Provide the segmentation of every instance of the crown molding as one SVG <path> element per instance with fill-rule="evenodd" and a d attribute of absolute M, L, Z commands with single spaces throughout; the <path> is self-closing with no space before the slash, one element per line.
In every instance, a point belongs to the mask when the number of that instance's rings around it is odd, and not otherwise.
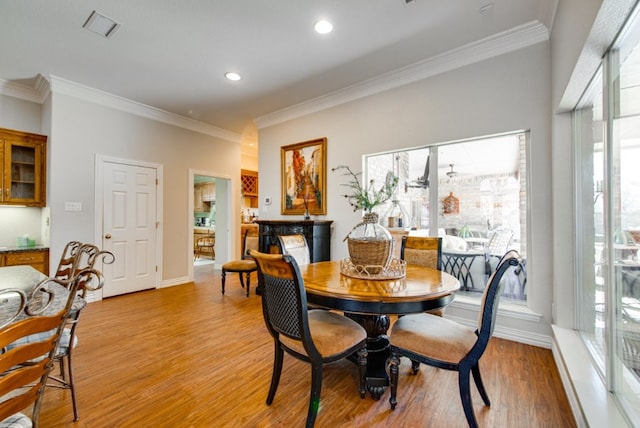
<path fill-rule="evenodd" d="M 68 95 L 76 98 L 122 111 L 135 115 L 175 126 L 233 142 L 240 143 L 241 139 L 241 135 L 230 131 L 172 113 L 122 97 L 89 87 L 55 76 L 50 75 L 46 77 L 50 84 L 52 93 Z"/>
<path fill-rule="evenodd" d="M 259 117 L 255 119 L 258 129 L 264 128 L 303 116 L 398 87 L 507 53 L 549 40 L 549 33 L 546 26 L 538 21 L 533 21 L 498 34 L 477 41 L 444 53 L 342 89 L 321 96 Z"/>
<path fill-rule="evenodd" d="M 42 104 L 48 95 L 48 90 L 41 92 L 38 87 L 35 89 L 29 86 L 20 84 L 3 79 L 0 79 L 0 94 L 40 104 Z M 40 80 L 39 75 L 36 84 L 39 84 Z"/>
<path fill-rule="evenodd" d="M 153 120 L 197 132 L 214 137 L 237 143 L 241 143 L 241 135 L 221 128 L 178 115 L 125 98 L 92 88 L 52 75 L 43 76 L 39 75 L 36 79 L 33 87 L 28 86 L 0 79 L 0 94 L 40 104 L 44 102 L 51 93 L 63 94 Z"/>
<path fill-rule="evenodd" d="M 549 34 L 551 34 L 554 22 L 559 0 L 541 0 L 539 10 L 539 18 L 540 22 L 544 24 L 547 28 Z"/>

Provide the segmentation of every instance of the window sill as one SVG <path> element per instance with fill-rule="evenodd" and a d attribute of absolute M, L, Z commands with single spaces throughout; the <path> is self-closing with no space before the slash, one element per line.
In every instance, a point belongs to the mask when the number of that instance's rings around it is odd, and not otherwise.
<path fill-rule="evenodd" d="M 629 427 L 629 424 L 616 404 L 612 394 L 608 392 L 585 346 L 576 331 L 552 325 L 553 335 L 552 351 L 578 426 L 611 427 Z"/>
<path fill-rule="evenodd" d="M 525 305 L 502 301 L 499 302 L 498 315 L 505 317 L 532 322 L 540 322 L 543 316 L 531 310 Z M 458 293 L 455 297 L 454 301 L 448 306 L 467 310 L 479 311 L 480 302 L 481 302 L 479 294 L 478 297 L 471 297 Z"/>

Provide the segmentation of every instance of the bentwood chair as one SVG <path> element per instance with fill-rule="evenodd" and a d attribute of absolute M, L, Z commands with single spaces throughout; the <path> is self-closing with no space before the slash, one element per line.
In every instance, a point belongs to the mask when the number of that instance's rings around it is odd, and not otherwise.
<path fill-rule="evenodd" d="M 2 319 L 0 323 L 0 428 L 24 427 L 37 427 L 41 404 L 47 381 L 70 308 L 74 300 L 77 281 L 73 279 L 65 284 L 69 287 L 68 293 L 60 285 L 64 282 L 51 278 L 41 281 L 29 295 L 21 289 L 7 289 L 0 291 L 0 300 L 2 304 Z M 23 412 L 30 407 L 30 416 Z M 49 302 L 43 306 L 42 301 Z"/>
<path fill-rule="evenodd" d="M 249 230 L 246 230 L 243 237 L 241 259 L 239 260 L 234 260 L 223 264 L 221 276 L 222 294 L 226 293 L 225 292 L 226 273 L 230 272 L 239 274 L 240 283 L 243 288 L 246 288 L 246 296 L 249 297 L 250 293 L 250 274 L 257 271 L 257 266 L 254 260 L 249 255 L 249 251 L 254 250 L 258 251 L 258 236 L 249 236 Z M 246 285 L 243 277 L 243 273 L 246 277 Z"/>
<path fill-rule="evenodd" d="M 78 253 L 79 248 L 83 245 L 82 242 L 76 241 L 71 241 L 66 244 L 64 248 L 57 268 L 54 277 L 63 280 L 67 280 L 71 278 L 74 267 Z"/>
<path fill-rule="evenodd" d="M 484 290 L 477 329 L 473 329 L 445 318 L 423 313 L 403 316 L 394 323 L 389 337 L 391 350 L 390 365 L 390 403 L 392 411 L 396 407 L 400 356 L 404 356 L 414 361 L 448 370 L 457 371 L 461 400 L 468 425 L 473 428 L 478 427 L 472 404 L 470 386 L 470 375 L 473 375 L 476 386 L 485 404 L 490 407 L 490 401 L 483 385 L 480 372 L 479 361 L 483 354 L 493 333 L 504 274 L 511 269 L 516 269 L 521 261 L 519 254 L 513 250 L 505 254 Z"/>
<path fill-rule="evenodd" d="M 102 287 L 103 281 L 96 281 L 93 269 L 95 264 L 98 259 L 107 264 L 113 263 L 115 258 L 111 252 L 103 251 L 93 244 L 82 244 L 78 246 L 78 241 L 73 241 L 66 246 L 56 274 L 56 279 L 65 280 L 75 279 L 77 283 L 75 293 L 84 299 L 88 290 L 95 291 Z M 78 343 L 78 338 L 76 334 L 80 313 L 83 307 L 78 307 L 74 305 L 71 310 L 53 361 L 59 364 L 59 374 L 55 375 L 50 372 L 48 386 L 61 388 L 70 390 L 75 421 L 79 419 L 79 412 L 75 387 L 72 360 L 73 362 L 73 353 Z M 73 261 L 69 266 L 68 260 L 72 257 Z M 68 251 L 69 248 L 75 248 L 75 251 Z"/>
<path fill-rule="evenodd" d="M 204 254 L 209 254 L 212 260 L 215 260 L 215 234 L 209 234 L 209 235 L 198 238 L 195 245 L 196 249 L 194 259 L 196 260 Z"/>
<path fill-rule="evenodd" d="M 324 364 L 336 361 L 357 353 L 358 363 L 359 392 L 361 397 L 365 396 L 366 341 L 367 333 L 362 326 L 345 316 L 324 310 L 308 310 L 305 288 L 297 263 L 291 255 L 267 254 L 252 251 L 251 255 L 257 262 L 262 289 L 262 300 L 263 314 L 267 328 L 274 340 L 274 362 L 271 383 L 266 402 L 268 406 L 273 402 L 280 378 L 285 352 L 298 359 L 311 364 L 312 379 L 306 427 L 313 427 L 315 422 L 320 401 L 323 368 Z"/>
<path fill-rule="evenodd" d="M 296 234 L 292 235 L 279 235 L 278 240 L 282 254 L 289 254 L 295 259 L 298 266 L 305 265 L 310 263 L 310 251 L 305 237 L 301 234 Z"/>

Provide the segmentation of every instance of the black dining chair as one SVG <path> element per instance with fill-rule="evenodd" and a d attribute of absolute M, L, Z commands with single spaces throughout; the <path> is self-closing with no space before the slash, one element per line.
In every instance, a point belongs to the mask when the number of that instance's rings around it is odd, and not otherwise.
<path fill-rule="evenodd" d="M 310 251 L 305 237 L 301 234 L 295 234 L 291 235 L 278 235 L 278 241 L 281 253 L 291 255 L 295 259 L 298 266 L 305 265 L 310 263 Z"/>
<path fill-rule="evenodd" d="M 472 405 L 470 386 L 470 376 L 473 376 L 476 386 L 485 404 L 489 407 L 490 401 L 483 384 L 480 372 L 479 361 L 483 354 L 493 333 L 504 274 L 511 269 L 516 269 L 521 263 L 520 255 L 514 250 L 510 250 L 502 258 L 484 290 L 479 316 L 477 329 L 473 329 L 442 317 L 424 313 L 407 315 L 400 318 L 394 323 L 389 336 L 391 349 L 390 366 L 390 405 L 392 410 L 396 408 L 400 355 L 425 364 L 448 370 L 457 371 L 461 400 L 468 425 L 473 428 L 478 427 Z"/>
<path fill-rule="evenodd" d="M 271 383 L 266 403 L 270 405 L 274 400 L 282 369 L 285 352 L 297 359 L 311 364 L 312 379 L 306 427 L 314 427 L 319 406 L 322 383 L 323 365 L 357 354 L 358 364 L 359 393 L 363 399 L 365 395 L 366 344 L 367 333 L 364 328 L 354 321 L 342 315 L 326 310 L 308 310 L 305 288 L 297 263 L 291 255 L 267 254 L 252 250 L 250 254 L 256 261 L 262 288 L 262 298 L 263 314 L 267 328 L 274 340 L 274 362 Z"/>

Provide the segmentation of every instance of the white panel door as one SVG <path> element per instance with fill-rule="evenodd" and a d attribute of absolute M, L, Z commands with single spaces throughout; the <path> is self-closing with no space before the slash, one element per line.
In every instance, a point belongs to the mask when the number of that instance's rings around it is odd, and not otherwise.
<path fill-rule="evenodd" d="M 157 188 L 156 184 L 157 172 L 155 168 L 109 162 L 104 162 L 103 167 L 103 248 L 112 252 L 115 256 L 115 262 L 111 265 L 105 265 L 104 270 L 106 282 L 103 291 L 103 298 L 152 288 L 156 287 L 156 196 Z"/>

